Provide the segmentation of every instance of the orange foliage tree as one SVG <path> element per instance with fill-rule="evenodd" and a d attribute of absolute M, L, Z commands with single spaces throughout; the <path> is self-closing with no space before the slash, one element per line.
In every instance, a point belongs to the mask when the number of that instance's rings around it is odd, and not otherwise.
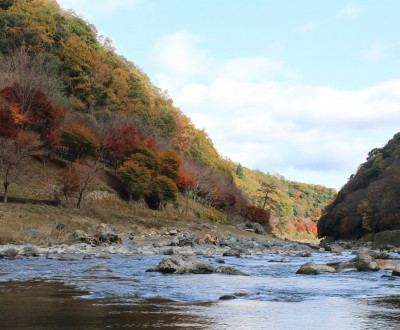
<path fill-rule="evenodd" d="M 269 223 L 270 217 L 270 212 L 262 208 L 251 205 L 246 207 L 245 207 L 241 209 L 241 214 L 244 218 L 254 222 L 261 223 L 259 224 L 265 225 Z"/>

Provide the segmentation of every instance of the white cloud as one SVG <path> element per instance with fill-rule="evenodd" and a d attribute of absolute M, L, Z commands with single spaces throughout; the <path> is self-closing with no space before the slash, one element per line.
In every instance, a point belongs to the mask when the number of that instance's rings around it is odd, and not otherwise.
<path fill-rule="evenodd" d="M 77 14 L 82 15 L 87 19 L 92 19 L 93 17 L 100 16 L 109 15 L 117 11 L 122 10 L 134 10 L 141 4 L 143 0 L 96 0 L 95 2 L 91 0 L 57 0 L 60 6 L 65 9 L 70 9 L 74 10 Z"/>
<path fill-rule="evenodd" d="M 339 18 L 347 19 L 351 19 L 357 17 L 362 12 L 366 9 L 365 6 L 352 2 L 350 2 L 340 11 L 339 16 Z"/>
<path fill-rule="evenodd" d="M 168 76 L 169 82 L 170 85 L 184 83 L 190 76 L 204 74 L 209 71 L 212 65 L 212 59 L 208 56 L 207 52 L 197 46 L 201 40 L 201 36 L 188 33 L 184 31 L 180 31 L 162 38 L 155 43 L 152 52 L 152 58 L 158 70 L 164 75 Z M 161 87 L 164 88 L 166 81 L 165 77 L 161 77 Z"/>
<path fill-rule="evenodd" d="M 400 121 L 400 80 L 389 81 L 356 91 L 340 90 L 322 86 L 310 86 L 296 82 L 295 75 L 285 67 L 284 63 L 263 57 L 234 58 L 221 61 L 212 58 L 198 47 L 197 39 L 187 34 L 178 34 L 178 43 L 176 35 L 164 38 L 162 43 L 157 43 L 159 76 L 164 78 L 163 83 L 174 99 L 174 103 L 190 116 L 197 127 L 206 129 L 218 150 L 224 155 L 251 168 L 257 168 L 267 172 L 278 172 L 292 179 L 323 184 L 339 188 L 364 160 L 369 150 L 383 145 L 398 129 L 397 125 Z M 184 49 L 178 52 L 175 60 L 173 48 Z M 175 83 L 177 75 L 180 79 L 179 84 Z M 168 44 L 165 40 L 172 40 L 172 44 Z M 182 39 L 190 41 L 182 43 Z M 316 174 L 313 180 L 312 173 Z"/>

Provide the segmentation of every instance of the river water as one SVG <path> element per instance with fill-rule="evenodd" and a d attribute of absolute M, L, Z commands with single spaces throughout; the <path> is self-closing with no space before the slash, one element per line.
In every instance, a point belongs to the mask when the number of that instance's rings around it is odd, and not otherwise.
<path fill-rule="evenodd" d="M 158 255 L 113 255 L 112 259 L 92 259 L 76 261 L 49 260 L 44 257 L 13 260 L 0 260 L 0 329 L 117 329 L 121 328 L 142 329 L 337 329 L 400 329 L 400 278 L 390 277 L 391 271 L 343 273 L 331 274 L 326 273 L 314 276 L 294 274 L 302 264 L 310 261 L 321 263 L 348 260 L 355 256 L 345 253 L 339 256 L 328 253 L 313 253 L 312 257 L 292 257 L 288 263 L 272 263 L 267 261 L 280 256 L 274 255 L 252 256 L 241 258 L 225 257 L 226 265 L 238 268 L 251 276 L 233 276 L 221 274 L 185 275 L 146 273 L 146 269 L 158 264 L 163 257 Z M 113 272 L 86 271 L 99 262 L 108 266 Z M 219 300 L 221 296 L 244 291 L 249 294 L 233 300 Z M 216 266 L 216 258 L 204 258 Z"/>

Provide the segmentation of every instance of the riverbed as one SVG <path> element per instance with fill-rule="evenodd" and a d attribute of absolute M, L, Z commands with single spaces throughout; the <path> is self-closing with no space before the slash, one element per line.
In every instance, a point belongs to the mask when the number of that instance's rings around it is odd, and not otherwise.
<path fill-rule="evenodd" d="M 295 274 L 297 269 L 306 262 L 324 263 L 349 260 L 355 256 L 346 252 L 340 255 L 324 252 L 315 252 L 309 257 L 288 257 L 288 262 L 268 262 L 281 256 L 275 255 L 247 256 L 240 258 L 224 256 L 225 266 L 233 266 L 250 276 L 234 276 L 221 274 L 185 275 L 149 273 L 145 270 L 156 265 L 164 256 L 156 255 L 113 255 L 111 259 L 94 259 L 64 261 L 48 259 L 43 256 L 36 258 L 25 257 L 17 260 L 0 259 L 0 329 L 114 329 L 121 328 L 150 329 L 373 329 L 400 329 L 400 278 L 390 277 L 391 271 L 335 273 L 325 273 L 314 276 Z M 102 263 L 112 271 L 89 271 L 90 267 Z M 221 256 L 201 258 L 214 265 Z M 236 300 L 219 300 L 223 295 L 236 295 Z"/>

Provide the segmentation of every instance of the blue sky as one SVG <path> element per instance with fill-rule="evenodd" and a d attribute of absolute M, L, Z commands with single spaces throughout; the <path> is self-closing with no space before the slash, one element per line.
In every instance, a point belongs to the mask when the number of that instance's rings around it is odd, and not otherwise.
<path fill-rule="evenodd" d="M 62 8 L 71 8 L 98 28 L 99 34 L 111 37 L 118 52 L 133 62 L 149 76 L 154 84 L 169 92 L 176 106 L 189 116 L 197 127 L 206 130 L 220 153 L 248 167 L 272 173 L 278 172 L 288 179 L 340 188 L 365 159 L 368 151 L 375 147 L 380 147 L 400 129 L 400 38 L 399 1 L 293 0 L 200 0 L 59 0 Z"/>

